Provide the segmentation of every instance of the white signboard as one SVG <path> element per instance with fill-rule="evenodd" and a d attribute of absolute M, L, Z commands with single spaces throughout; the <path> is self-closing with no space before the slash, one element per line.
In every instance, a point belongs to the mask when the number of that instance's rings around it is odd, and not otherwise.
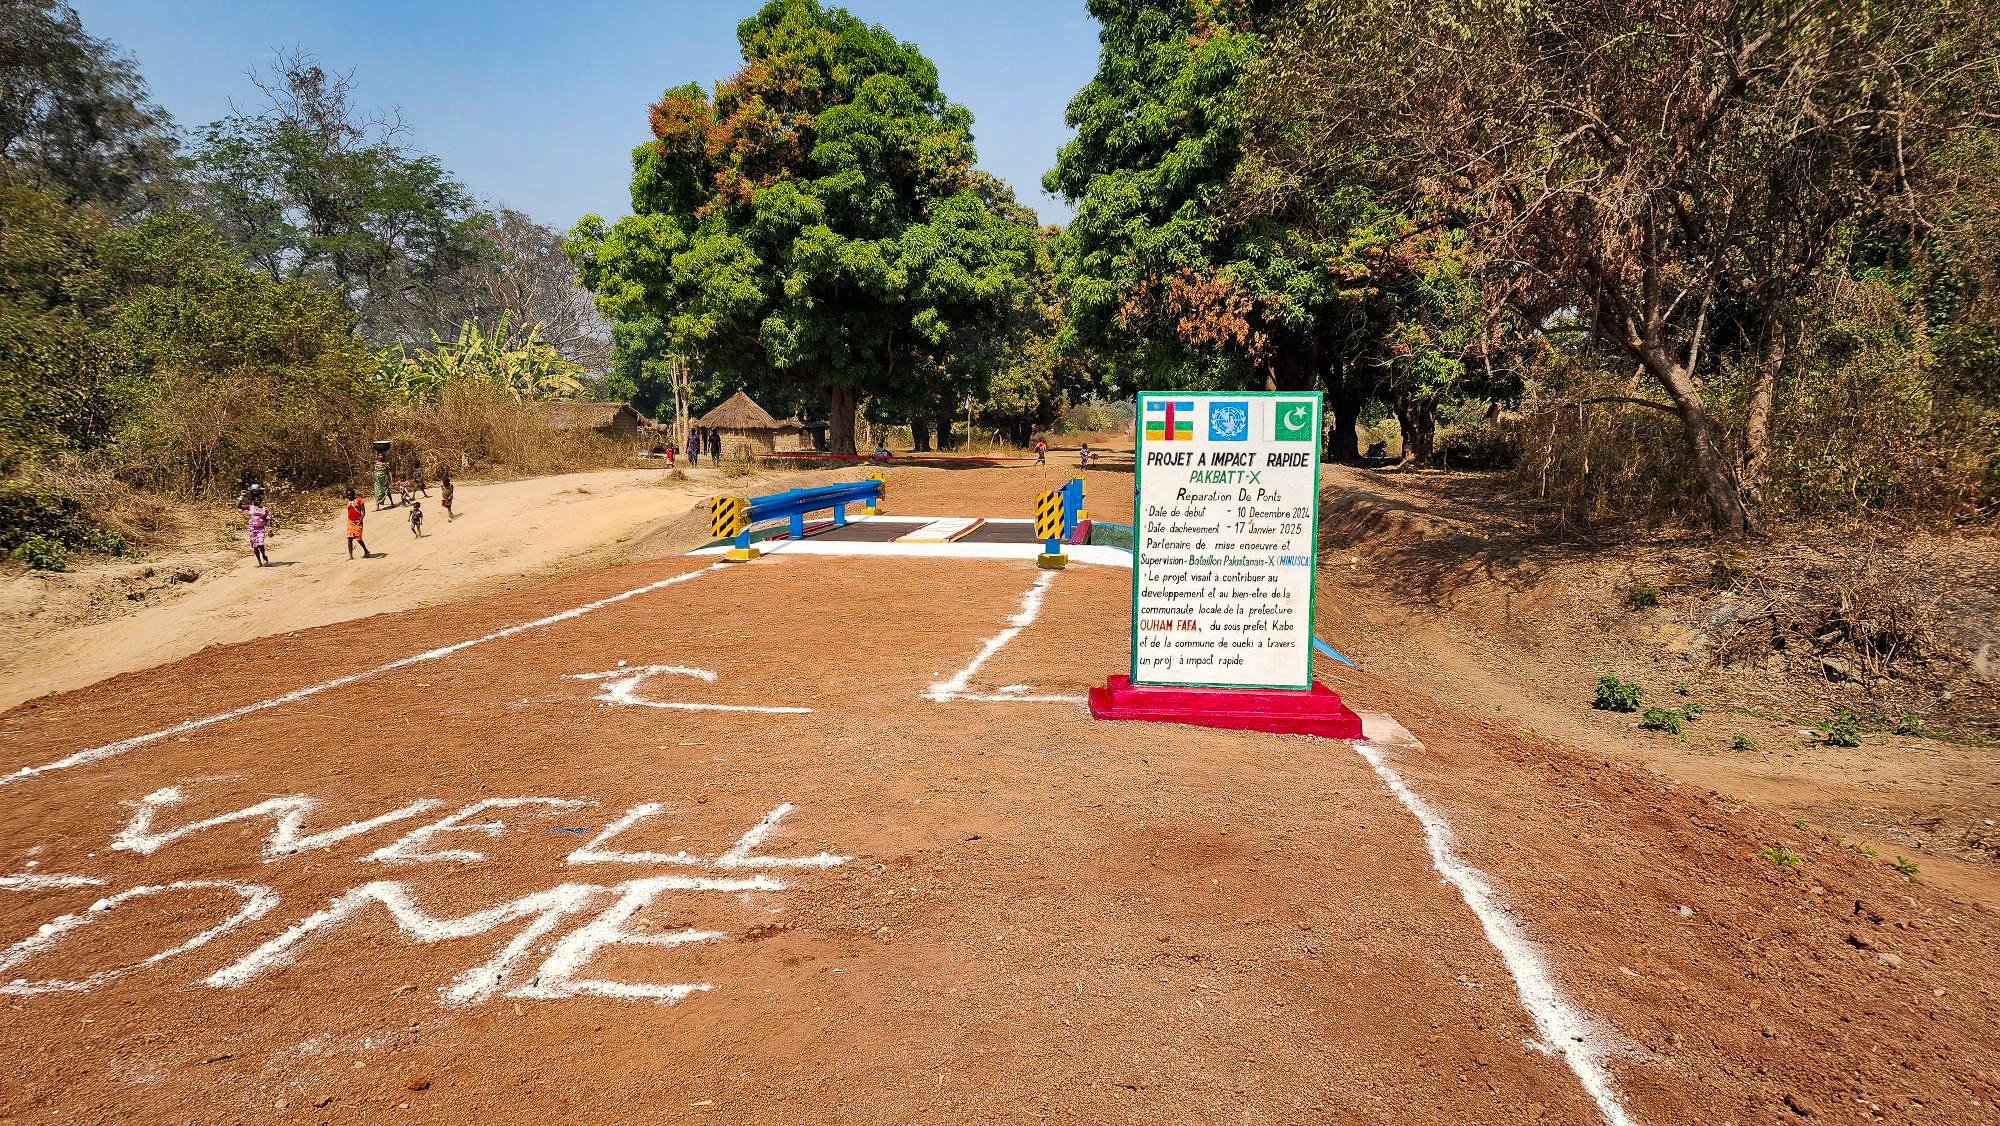
<path fill-rule="evenodd" d="M 1321 397 L 1320 393 L 1147 393 L 1138 395 L 1137 420 L 1132 685 L 1305 689 L 1310 687 Z"/>

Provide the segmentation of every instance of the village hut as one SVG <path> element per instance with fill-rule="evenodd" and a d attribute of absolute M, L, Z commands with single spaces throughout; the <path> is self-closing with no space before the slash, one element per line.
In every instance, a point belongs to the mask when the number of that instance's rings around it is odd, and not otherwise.
<path fill-rule="evenodd" d="M 793 418 L 780 423 L 742 391 L 738 391 L 717 408 L 695 421 L 694 426 L 699 433 L 719 435 L 721 455 L 726 458 L 747 459 L 758 455 L 800 450 L 806 429 Z"/>
<path fill-rule="evenodd" d="M 580 401 L 550 400 L 531 403 L 536 414 L 544 423 L 557 430 L 569 432 L 594 432 L 608 439 L 623 442 L 637 442 L 643 428 L 652 425 L 652 421 L 628 403 L 617 401 Z"/>
<path fill-rule="evenodd" d="M 778 452 L 805 451 L 815 448 L 811 437 L 813 424 L 803 422 L 796 415 L 778 422 L 778 431 L 775 441 L 775 448 Z"/>

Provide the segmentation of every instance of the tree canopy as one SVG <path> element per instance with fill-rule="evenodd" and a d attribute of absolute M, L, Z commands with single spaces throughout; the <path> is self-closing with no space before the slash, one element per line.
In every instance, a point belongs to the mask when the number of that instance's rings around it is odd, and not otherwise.
<path fill-rule="evenodd" d="M 924 400 L 962 325 L 999 315 L 1021 288 L 1034 254 L 1034 228 L 997 215 L 972 186 L 970 115 L 940 91 L 935 66 L 912 45 L 817 0 L 773 0 L 737 28 L 744 67 L 706 94 L 694 83 L 669 89 L 650 113 L 653 140 L 634 151 L 633 215 L 610 226 L 589 215 L 572 231 L 571 253 L 606 314 L 617 319 L 659 316 L 679 350 L 732 377 L 797 380 L 826 390 L 833 448 L 850 452 L 857 395 Z"/>
<path fill-rule="evenodd" d="M 151 102 L 136 66 L 106 43 L 86 34 L 75 11 L 59 0 L 0 0 L 0 159 L 31 183 L 53 189 L 69 203 L 94 203 L 120 212 L 142 208 L 172 178 L 176 142 L 170 117 Z"/>
<path fill-rule="evenodd" d="M 1266 50 L 1263 25 L 1279 5 L 1261 0 L 1091 0 L 1089 11 L 1103 23 L 1099 72 L 1071 101 L 1065 118 L 1077 134 L 1062 150 L 1044 185 L 1077 203 L 1076 215 L 1058 243 L 1066 301 L 1062 348 L 1105 373 L 1118 388 L 1326 388 L 1333 396 L 1330 453 L 1347 460 L 1356 457 L 1354 425 L 1366 397 L 1413 384 L 1406 379 L 1383 386 L 1391 329 L 1409 295 L 1393 287 L 1413 286 L 1422 269 L 1407 269 L 1411 244 L 1389 253 L 1409 222 L 1356 184 L 1307 195 L 1270 191 L 1274 169 L 1246 165 L 1250 82 Z"/>
<path fill-rule="evenodd" d="M 1567 4 L 1313 0 L 1292 9 L 1256 87 L 1261 158 L 1288 175 L 1301 198 L 1361 182 L 1407 208 L 1445 212 L 1506 268 L 1488 278 L 1535 318 L 1580 308 L 1597 339 L 1621 351 L 1658 385 L 1681 425 L 1715 527 L 1735 531 L 1753 524 L 1763 500 L 1772 415 L 1781 369 L 1798 358 L 1807 301 L 1870 215 L 1912 231 L 1928 224 L 1923 203 L 1942 154 L 2000 119 L 2000 59 L 1991 4 L 1950 1 L 1926 5 L 1753 4 L 1735 0 L 1611 0 Z M 1713 409 L 1714 378 L 1732 360 L 1750 369 L 1735 465 Z"/>
<path fill-rule="evenodd" d="M 400 142 L 401 122 L 367 117 L 352 104 L 350 76 L 328 72 L 304 54 L 293 53 L 257 80 L 267 103 L 256 113 L 235 113 L 203 128 L 193 156 L 205 206 L 223 235 L 272 280 L 302 280 L 334 294 L 356 314 L 356 332 L 372 343 L 420 342 L 477 311 L 477 287 L 471 271 L 497 253 L 486 228 L 491 221 L 462 184 L 431 155 L 411 151 Z"/>

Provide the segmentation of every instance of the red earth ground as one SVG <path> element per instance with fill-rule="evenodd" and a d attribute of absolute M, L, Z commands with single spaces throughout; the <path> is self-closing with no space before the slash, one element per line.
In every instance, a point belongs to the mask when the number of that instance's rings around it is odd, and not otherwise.
<path fill-rule="evenodd" d="M 932 698 L 1018 615 L 1039 574 L 1027 562 L 778 556 L 736 566 L 673 555 L 491 596 L 234 645 L 25 705 L 0 718 L 0 945 L 0 1039 L 0 1120 L 108 1122 L 941 1122 L 1596 1123 L 1605 1119 L 1560 1055 L 1545 1053 L 1507 965 L 1456 888 L 1440 880 L 1422 826 L 1348 743 L 1091 720 L 1080 704 Z M 1357 708 L 1392 713 L 1424 746 L 1385 749 L 1386 761 L 1438 816 L 1603 1042 L 1624 1110 L 1638 1123 L 2000 1122 L 2000 914 L 1882 868 L 1767 811 L 1577 751 L 1328 661 L 1318 671 Z M 969 692 L 1077 696 L 1125 663 L 1129 572 L 1079 564 L 1049 580 L 1039 613 L 970 678 Z M 1050 470 L 891 470 L 892 512 L 1017 516 Z M 154 834 L 293 794 L 319 799 L 298 831 L 314 834 L 432 800 L 438 804 L 328 844 L 265 856 L 276 815 L 222 823 L 159 842 L 131 830 L 141 799 L 169 787 L 148 809 Z M 12 774 L 679 577 L 686 581 L 61 769 Z M 398 924 L 379 903 L 309 930 L 284 959 L 255 954 L 352 888 L 393 881 L 428 918 Z M 571 677 L 668 664 L 632 692 L 699 711 L 604 701 L 612 681 Z M 481 921 L 475 912 L 566 885 L 545 920 Z M 145 963 L 229 917 L 258 888 L 275 904 L 190 950 Z M 644 802 L 660 806 L 599 846 L 625 859 L 581 864 L 578 853 Z M 1114 469 L 1089 474 L 1093 503 L 1119 507 L 1131 480 Z M 518 940 L 518 956 L 455 1003 L 446 993 Z M 574 803 L 487 806 L 428 836 L 420 830 L 483 801 L 509 797 Z M 628 994 L 668 982 L 711 986 L 672 1004 Z M 689 877 L 639 905 L 630 880 Z M 731 847 L 784 804 L 792 806 L 752 848 Z M 757 867 L 744 857 L 824 857 L 814 866 Z M 29 885 L 62 874 L 104 881 L 75 888 Z M 471 918 L 452 938 L 425 923 Z"/>

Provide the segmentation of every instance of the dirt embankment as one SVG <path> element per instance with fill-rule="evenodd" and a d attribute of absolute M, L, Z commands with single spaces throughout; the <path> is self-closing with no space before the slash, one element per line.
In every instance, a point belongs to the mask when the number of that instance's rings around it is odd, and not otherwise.
<path fill-rule="evenodd" d="M 434 486 L 424 506 L 424 536 L 413 536 L 404 507 L 370 512 L 364 529 L 375 558 L 347 558 L 342 507 L 329 501 L 323 515 L 307 523 L 277 526 L 270 541 L 271 567 L 258 567 L 241 541 L 226 547 L 191 542 L 145 561 L 87 565 L 66 573 L 19 571 L 0 577 L 0 628 L 11 640 L 0 660 L 0 709 L 33 696 L 80 687 L 116 674 L 161 664 L 206 647 L 480 595 L 511 580 L 633 558 L 635 544 L 719 491 L 731 491 L 759 478 L 729 478 L 705 468 L 675 476 L 660 468 L 588 472 L 497 483 L 458 485 L 455 520 L 447 517 Z"/>
<path fill-rule="evenodd" d="M 2000 903 L 2000 767 L 1991 738 L 2000 728 L 2000 685 L 1992 645 L 2000 631 L 2000 547 L 1987 540 L 1916 537 L 1894 542 L 1832 535 L 1719 546 L 1700 535 L 1596 540 L 1554 532 L 1479 474 L 1379 474 L 1329 467 L 1322 507 L 1322 634 L 1365 664 L 1452 703 L 1740 798 L 1751 798 L 1845 837 L 1886 865 L 1902 854 L 1920 866 L 1921 874 Z M 1639 715 L 1593 710 L 1593 685 L 1607 674 L 1641 685 L 1644 705 L 1697 714 L 1675 734 L 1638 728 Z M 1844 709 L 1861 718 L 1860 746 L 1830 746 L 1823 729 Z"/>

